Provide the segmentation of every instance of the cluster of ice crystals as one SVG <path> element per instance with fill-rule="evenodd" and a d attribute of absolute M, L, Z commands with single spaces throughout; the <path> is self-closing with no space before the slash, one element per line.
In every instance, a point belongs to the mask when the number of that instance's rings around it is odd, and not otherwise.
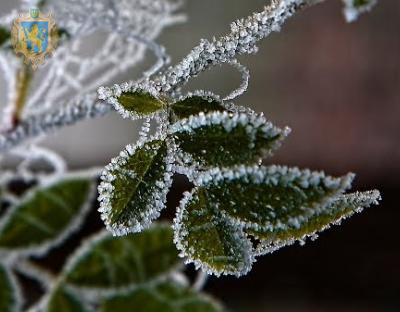
<path fill-rule="evenodd" d="M 368 208 L 374 205 L 378 205 L 381 198 L 380 192 L 376 190 L 364 192 L 357 192 L 349 194 L 344 194 L 339 196 L 327 206 L 327 209 L 332 209 L 332 206 L 343 207 L 357 207 L 354 209 L 350 210 L 346 213 L 342 215 L 331 223 L 324 226 L 317 231 L 313 231 L 306 234 L 302 238 L 272 241 L 264 241 L 255 249 L 256 256 L 259 256 L 272 253 L 284 247 L 292 245 L 297 242 L 301 245 L 305 244 L 307 239 L 313 241 L 317 239 L 319 233 L 329 229 L 334 225 L 340 225 L 345 220 L 357 213 L 361 213 L 366 208 Z"/>
<path fill-rule="evenodd" d="M 163 177 L 148 187 L 151 191 L 151 196 L 148 198 L 135 198 L 135 200 L 147 203 L 144 210 L 141 214 L 143 221 L 139 221 L 134 218 L 130 218 L 127 223 L 121 224 L 112 222 L 113 212 L 112 201 L 116 191 L 113 182 L 121 175 L 128 178 L 136 177 L 137 173 L 133 171 L 127 172 L 123 167 L 136 152 L 139 149 L 145 147 L 145 143 L 155 140 L 163 140 L 166 138 L 158 135 L 150 137 L 148 141 L 144 140 L 140 140 L 134 145 L 129 145 L 116 157 L 111 160 L 110 164 L 106 166 L 101 175 L 101 182 L 98 188 L 99 194 L 98 199 L 100 203 L 99 211 L 102 219 L 105 223 L 107 229 L 112 232 L 115 236 L 120 236 L 135 232 L 140 232 L 149 227 L 152 222 L 159 217 L 161 210 L 165 208 L 167 194 L 172 183 L 172 167 L 174 160 L 174 153 L 173 146 L 169 146 L 167 154 L 164 161 L 165 170 Z"/>
<path fill-rule="evenodd" d="M 221 97 L 211 91 L 205 90 L 194 90 L 196 91 L 191 91 L 184 95 L 180 95 L 179 97 L 176 97 L 176 99 L 174 102 L 174 103 L 186 100 L 187 99 L 193 97 L 199 97 L 210 102 L 211 102 L 215 101 L 219 103 L 222 102 Z"/>
<path fill-rule="evenodd" d="M 175 173 L 184 175 L 192 182 L 196 179 L 202 170 L 203 168 L 202 164 L 201 164 L 193 158 L 190 154 L 186 153 L 179 148 L 179 147 L 175 145 L 176 149 L 175 153 L 174 154 L 175 159 L 175 163 L 173 166 L 173 172 Z"/>
<path fill-rule="evenodd" d="M 258 134 L 267 138 L 276 136 L 281 134 L 285 137 L 290 133 L 290 129 L 286 127 L 283 131 L 276 127 L 271 123 L 267 121 L 263 115 L 240 113 L 220 112 L 211 112 L 207 114 L 201 113 L 198 115 L 193 115 L 188 118 L 179 121 L 171 126 L 169 130 L 171 134 L 183 132 L 192 133 L 198 128 L 212 126 L 221 125 L 225 131 L 229 133 L 238 126 L 244 127 L 247 134 L 251 140 L 249 147 L 250 149 L 255 147 L 255 142 Z M 274 149 L 280 146 L 281 141 L 275 143 Z"/>
<path fill-rule="evenodd" d="M 231 65 L 239 71 L 241 75 L 241 81 L 242 79 L 241 85 L 237 89 L 233 91 L 222 100 L 226 101 L 232 100 L 240 96 L 245 93 L 247 89 L 249 84 L 250 74 L 249 70 L 243 65 L 238 62 L 239 61 L 235 59 L 229 62 L 230 66 Z"/>
<path fill-rule="evenodd" d="M 376 0 L 341 0 L 343 1 L 345 6 L 343 10 L 347 22 L 352 22 L 356 21 L 359 16 L 364 13 L 368 12 L 376 5 L 378 1 Z"/>

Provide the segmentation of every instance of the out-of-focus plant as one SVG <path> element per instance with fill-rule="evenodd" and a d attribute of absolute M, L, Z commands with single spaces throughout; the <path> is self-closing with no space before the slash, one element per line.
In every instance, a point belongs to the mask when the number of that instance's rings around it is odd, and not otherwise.
<path fill-rule="evenodd" d="M 26 307 L 33 311 L 125 311 L 127 307 L 135 311 L 221 311 L 221 306 L 200 291 L 206 276 L 202 272 L 194 285 L 190 285 L 177 254 L 206 273 L 244 275 L 250 270 L 256 258 L 297 242 L 304 243 L 307 238 L 315 239 L 318 233 L 378 202 L 380 196 L 378 191 L 348 193 L 354 174 L 336 178 L 320 172 L 262 164 L 262 160 L 274 152 L 290 132 L 289 128 L 277 128 L 261 114 L 231 102 L 247 90 L 249 72 L 235 57 L 257 51 L 257 42 L 280 28 L 290 16 L 322 0 L 275 0 L 262 11 L 232 23 L 230 32 L 221 38 L 201 41 L 179 64 L 162 71 L 169 60 L 164 49 L 153 41 L 166 26 L 182 21 L 184 17 L 178 13 L 182 3 L 174 0 L 26 1 L 21 10 L 37 7 L 54 12 L 59 27 L 60 43 L 53 57 L 35 73 L 13 53 L 10 44 L 10 24 L 17 15 L 16 11 L 0 19 L 0 65 L 7 83 L 7 105 L 4 111 L 0 144 L 1 160 L 0 194 L 1 198 L 0 241 L 0 311 L 18 311 Z M 57 129 L 106 114 L 115 109 L 125 118 L 143 120 L 139 142 L 128 146 L 103 170 L 95 168 L 80 172 L 68 172 L 66 162 L 55 152 L 39 146 L 41 138 Z M 74 251 L 57 272 L 51 272 L 39 261 L 81 229 L 93 205 L 98 177 L 102 179 L 98 187 L 101 216 L 108 230 L 95 234 Z M 200 90 L 182 95 L 181 87 L 205 70 L 223 63 L 230 64 L 243 75 L 240 87 L 224 97 Z M 154 223 L 166 205 L 166 198 L 174 174 L 183 174 L 193 183 L 193 190 L 184 194 L 172 226 L 165 223 Z M 149 49 L 156 55 L 157 61 L 140 79 L 108 87 L 99 86 L 114 83 L 119 75 L 140 62 Z M 20 274 L 38 281 L 44 296 L 36 302 L 24 301 L 17 278 Z M 352 21 L 375 4 L 375 0 L 344 0 L 346 20 Z M 106 38 L 90 56 L 82 56 L 82 44 L 98 32 Z M 157 125 L 151 134 L 151 122 Z"/>

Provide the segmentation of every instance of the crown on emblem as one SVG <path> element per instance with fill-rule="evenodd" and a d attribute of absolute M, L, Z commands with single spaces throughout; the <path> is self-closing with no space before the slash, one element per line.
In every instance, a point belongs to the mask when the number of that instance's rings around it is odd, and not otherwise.
<path fill-rule="evenodd" d="M 37 8 L 31 8 L 30 11 L 30 16 L 33 18 L 38 18 L 39 16 L 39 9 Z"/>

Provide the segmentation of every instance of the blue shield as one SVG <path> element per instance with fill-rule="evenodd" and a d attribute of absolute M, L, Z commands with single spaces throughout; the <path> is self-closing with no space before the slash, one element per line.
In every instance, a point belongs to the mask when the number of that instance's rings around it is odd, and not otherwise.
<path fill-rule="evenodd" d="M 21 22 L 21 26 L 23 30 L 26 47 L 28 50 L 37 54 L 43 53 L 47 50 L 49 37 L 48 33 L 49 31 L 49 23 L 46 21 L 30 21 L 26 22 Z"/>

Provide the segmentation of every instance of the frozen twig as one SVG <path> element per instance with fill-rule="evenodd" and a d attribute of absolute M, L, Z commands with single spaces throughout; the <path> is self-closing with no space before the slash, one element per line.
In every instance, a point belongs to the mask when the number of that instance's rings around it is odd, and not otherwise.
<path fill-rule="evenodd" d="M 161 93 L 169 95 L 186 83 L 192 78 L 209 68 L 216 65 L 233 61 L 239 55 L 253 53 L 257 51 L 256 43 L 275 31 L 279 31 L 283 23 L 291 16 L 307 7 L 325 0 L 282 0 L 275 1 L 261 12 L 255 13 L 248 17 L 232 23 L 230 32 L 226 35 L 212 41 L 204 40 L 196 47 L 180 62 L 152 80 L 145 82 L 150 86 L 155 88 Z M 19 126 L 8 132 L 4 133 L 0 136 L 0 152 L 4 152 L 29 139 L 55 130 L 62 127 L 74 124 L 81 120 L 102 116 L 112 110 L 111 106 L 104 102 L 95 100 L 94 95 L 75 101 L 64 107 L 22 120 Z M 130 82 L 132 86 L 137 82 Z"/>

